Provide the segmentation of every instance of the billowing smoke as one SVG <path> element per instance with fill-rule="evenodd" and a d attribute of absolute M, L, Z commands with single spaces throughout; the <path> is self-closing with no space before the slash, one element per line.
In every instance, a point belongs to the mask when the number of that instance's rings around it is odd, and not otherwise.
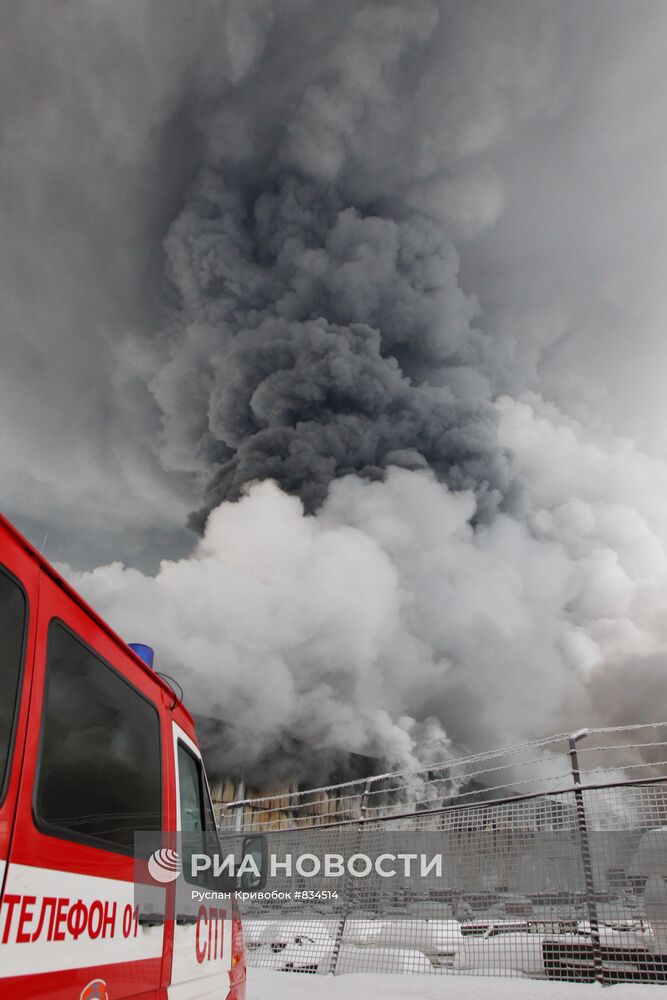
<path fill-rule="evenodd" d="M 495 422 L 484 374 L 484 337 L 469 325 L 475 308 L 457 286 L 457 254 L 440 226 L 413 212 L 404 220 L 363 212 L 327 185 L 304 181 L 292 174 L 259 193 L 207 171 L 197 184 L 186 209 L 170 231 L 166 242 L 171 274 L 182 299 L 185 325 L 170 344 L 170 359 L 151 384 L 166 416 L 165 461 L 176 451 L 186 469 L 199 462 L 217 469 L 207 489 L 208 510 L 222 501 L 238 499 L 246 483 L 270 477 L 289 492 L 299 494 L 310 513 L 322 505 L 332 479 L 351 473 L 379 480 L 389 465 L 430 468 L 454 489 L 474 489 L 480 517 L 490 519 L 513 491 L 508 462 L 495 440 Z M 198 375 L 198 394 L 192 399 L 192 371 Z"/>
<path fill-rule="evenodd" d="M 561 660 L 566 627 L 559 615 L 569 584 L 569 564 L 557 547 L 535 541 L 513 518 L 500 514 L 488 527 L 473 529 L 474 493 L 448 491 L 431 473 L 391 469 L 383 481 L 369 482 L 353 475 L 335 481 L 317 517 L 305 515 L 300 499 L 288 495 L 271 482 L 255 484 L 238 503 L 223 503 L 211 513 L 202 541 L 189 559 L 163 563 L 156 578 L 116 565 L 99 569 L 77 581 L 96 605 L 108 610 L 127 636 L 141 635 L 149 621 L 159 639 L 161 668 L 178 674 L 195 706 L 232 721 L 241 733 L 247 733 L 247 762 L 264 753 L 281 732 L 294 734 L 316 753 L 346 749 L 398 763 L 416 763 L 416 754 L 433 760 L 446 756 L 448 741 L 432 717 L 451 718 L 457 739 L 467 742 L 467 725 L 496 739 L 522 736 L 527 713 L 556 725 L 563 699 L 575 680 L 563 672 Z M 521 702 L 505 696 L 523 685 Z M 526 662 L 534 665 L 526 678 Z"/>
<path fill-rule="evenodd" d="M 581 429 L 533 398 L 531 404 L 500 399 L 500 432 L 535 489 L 532 527 L 502 512 L 487 524 L 473 526 L 477 501 L 472 491 L 452 492 L 429 471 L 390 468 L 381 482 L 350 475 L 334 481 L 317 516 L 306 515 L 300 500 L 267 481 L 249 486 L 241 500 L 214 508 L 196 550 L 188 559 L 163 563 L 155 578 L 116 563 L 76 577 L 75 582 L 127 637 L 157 636 L 161 667 L 184 683 L 189 704 L 206 715 L 234 721 L 220 742 L 218 767 L 251 770 L 280 747 L 275 773 L 321 778 L 344 752 L 358 752 L 401 766 L 448 757 L 452 740 L 457 748 L 487 748 L 582 725 L 653 721 L 664 707 L 667 583 L 667 523 L 659 501 L 667 485 L 667 468 L 619 442 L 616 453 L 581 439 Z M 640 485 L 645 492 L 639 503 L 632 500 Z M 290 748 L 286 735 L 300 742 Z"/>
<path fill-rule="evenodd" d="M 163 463 L 179 471 L 213 470 L 199 527 L 218 502 L 238 499 L 245 483 L 270 477 L 289 492 L 299 495 L 310 513 L 323 504 L 331 481 L 349 473 L 380 480 L 389 465 L 431 469 L 454 490 L 473 489 L 477 498 L 477 518 L 487 520 L 512 505 L 516 490 L 506 458 L 496 441 L 490 381 L 497 364 L 489 338 L 473 325 L 478 306 L 458 285 L 459 259 L 440 211 L 464 192 L 427 194 L 428 187 L 446 171 L 451 155 L 434 144 L 430 132 L 412 132 L 413 109 L 422 103 L 425 83 L 440 59 L 441 26 L 437 5 L 358 5 L 337 20 L 336 33 L 315 65 L 298 68 L 270 109 L 275 120 L 256 143 L 251 137 L 279 52 L 268 53 L 252 75 L 248 99 L 210 96 L 202 128 L 207 144 L 206 161 L 165 241 L 168 271 L 180 308 L 169 333 L 165 361 L 150 385 L 164 417 Z M 422 127 L 443 125 L 429 113 Z"/>
<path fill-rule="evenodd" d="M 451 239 L 447 207 L 465 195 L 465 183 L 449 165 L 456 154 L 412 126 L 413 109 L 425 101 L 427 78 L 437 81 L 443 26 L 436 4 L 355 6 L 327 30 L 320 59 L 294 72 L 271 102 L 272 121 L 255 141 L 252 134 L 284 41 L 268 45 L 237 95 L 209 93 L 199 124 L 205 141 L 204 164 L 166 238 L 167 272 L 175 298 L 174 320 L 154 345 L 158 371 L 149 383 L 163 418 L 162 464 L 205 483 L 205 505 L 191 522 L 206 534 L 194 561 L 174 567 L 175 591 L 149 603 L 188 607 L 179 574 L 213 566 L 225 578 L 213 584 L 220 611 L 212 640 L 194 658 L 171 636 L 168 655 L 194 667 L 198 700 L 256 735 L 256 752 L 280 730 L 295 735 L 311 748 L 357 751 L 397 763 L 423 756 L 424 719 L 435 756 L 444 754 L 447 740 L 441 720 L 432 719 L 427 703 L 443 693 L 437 680 L 464 656 L 457 614 L 451 616 L 448 642 L 441 631 L 443 609 L 409 610 L 402 592 L 426 591 L 419 566 L 413 582 L 408 562 L 376 537 L 375 516 L 386 502 L 402 535 L 435 502 L 436 538 L 453 516 L 457 533 L 469 522 L 491 525 L 501 512 L 520 508 L 520 491 L 496 434 L 496 416 L 491 403 L 497 361 L 489 337 L 474 325 L 478 306 L 458 285 L 459 258 Z M 459 557 L 436 575 L 436 605 L 457 591 Z M 225 568 L 232 522 L 239 533 L 241 560 Z M 393 499 L 386 471 L 399 467 L 410 471 Z M 185 589 L 196 599 L 187 616 L 194 624 L 199 596 L 212 585 L 208 579 Z M 238 589 L 246 615 L 230 599 L 234 580 L 249 572 L 248 588 Z M 288 503 L 275 488 L 262 492 L 248 484 L 269 480 L 301 501 Z M 145 605 L 124 580 L 117 590 L 134 607 Z M 363 524 L 348 532 L 357 503 L 368 508 Z M 433 544 L 418 532 L 409 545 L 419 554 Z M 378 494 L 361 493 L 363 479 L 378 483 Z M 439 127 L 440 110 L 432 105 L 426 117 Z M 266 534 L 280 533 L 277 555 Z M 451 554 L 436 543 L 445 564 Z"/>
<path fill-rule="evenodd" d="M 15 264 L 28 311 L 57 346 L 72 322 L 53 307 L 68 286 L 77 339 L 63 372 L 91 359 L 72 423 L 87 431 L 77 467 L 92 465 L 91 482 L 74 475 L 73 504 L 55 493 L 53 518 L 61 524 L 87 499 L 119 544 L 124 561 L 69 575 L 126 637 L 155 642 L 163 668 L 182 680 L 192 709 L 236 723 L 224 750 L 234 765 L 250 766 L 296 738 L 323 762 L 349 750 L 404 764 L 446 756 L 451 744 L 478 749 L 588 722 L 625 721 L 624 677 L 634 676 L 635 717 L 665 714 L 654 698 L 667 639 L 662 610 L 667 602 L 667 465 L 608 430 L 621 417 L 596 380 L 604 364 L 613 383 L 627 314 L 614 311 L 628 284 L 622 238 L 626 224 L 615 214 L 629 151 L 654 148 L 656 111 L 646 94 L 666 91 L 643 71 L 618 125 L 620 50 L 633 68 L 665 64 L 652 47 L 664 18 L 655 5 L 635 4 L 632 21 L 606 4 L 458 1 L 238 0 L 197 5 L 191 15 L 167 1 L 123 9 L 105 4 L 66 20 L 42 54 L 55 85 L 32 87 L 43 150 L 64 132 L 67 150 L 44 180 L 23 148 L 18 114 L 8 129 L 17 163 L 10 192 L 37 188 L 64 252 L 44 257 L 59 275 L 42 311 L 24 271 Z M 667 313 L 650 256 L 637 253 L 635 315 Z M 601 178 L 597 153 L 581 154 L 577 142 L 598 128 L 615 171 Z M 38 521 L 37 490 L 10 477 L 12 505 Z M 71 234 L 60 218 L 75 219 L 76 194 L 63 180 L 81 175 L 84 211 Z M 48 420 L 43 465 L 52 463 L 58 422 Z M 132 558 L 125 535 L 131 527 L 151 552 Z M 188 512 L 199 539 L 174 532 Z M 64 95 L 53 119 L 43 90 Z M 601 196 L 594 226 L 580 221 Z M 579 329 L 587 365 L 576 367 Z M 615 351 L 599 350 L 605 325 Z M 88 53 L 110 53 L 93 71 Z M 81 268 L 97 264 L 92 290 Z M 651 199 L 636 217 L 656 219 Z M 81 55 L 70 59 L 68 29 Z M 111 541 L 96 542 L 107 563 Z M 145 572 L 167 548 L 158 572 Z"/>

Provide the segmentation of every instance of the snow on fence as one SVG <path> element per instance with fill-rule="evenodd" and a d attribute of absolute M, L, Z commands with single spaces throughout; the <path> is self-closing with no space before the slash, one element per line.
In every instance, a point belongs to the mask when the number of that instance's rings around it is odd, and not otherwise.
<path fill-rule="evenodd" d="M 337 879 L 335 902 L 298 901 L 314 884 L 300 875 L 286 876 L 281 886 L 292 898 L 279 909 L 254 901 L 247 905 L 245 931 L 250 963 L 261 967 L 311 973 L 390 972 L 509 975 L 600 982 L 667 982 L 667 722 L 650 725 L 580 731 L 502 750 L 435 763 L 419 770 L 393 772 L 339 785 L 228 804 L 217 811 L 221 832 L 266 832 L 271 848 L 317 843 L 317 852 L 349 855 L 350 845 L 374 857 L 396 837 L 429 835 L 445 859 L 436 881 L 396 881 L 376 876 Z"/>

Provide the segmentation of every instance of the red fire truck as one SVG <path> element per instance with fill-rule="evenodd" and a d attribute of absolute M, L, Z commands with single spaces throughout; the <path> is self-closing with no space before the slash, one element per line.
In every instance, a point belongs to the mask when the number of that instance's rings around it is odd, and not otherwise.
<path fill-rule="evenodd" d="M 209 791 L 192 719 L 172 689 L 133 649 L 120 639 L 7 520 L 0 516 L 0 996 L 9 1000 L 122 1000 L 209 998 L 244 1000 L 246 975 L 241 922 L 236 913 L 202 904 L 195 919 L 174 912 L 174 881 L 158 886 L 159 905 L 146 915 L 134 901 L 134 833 L 141 831 L 206 831 L 215 829 Z"/>

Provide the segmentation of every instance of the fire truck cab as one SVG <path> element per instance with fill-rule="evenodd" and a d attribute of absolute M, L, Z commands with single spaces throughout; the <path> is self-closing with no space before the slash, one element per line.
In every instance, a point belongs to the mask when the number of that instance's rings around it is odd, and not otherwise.
<path fill-rule="evenodd" d="M 174 912 L 174 882 L 157 885 L 159 905 L 146 914 L 134 903 L 134 833 L 141 831 L 207 831 L 215 828 L 208 787 L 192 719 L 172 689 L 79 596 L 5 518 L 0 516 L 0 995 L 15 1000 L 123 1000 L 208 998 L 244 1000 L 246 975 L 241 923 L 236 914 L 203 903 L 195 919 Z"/>

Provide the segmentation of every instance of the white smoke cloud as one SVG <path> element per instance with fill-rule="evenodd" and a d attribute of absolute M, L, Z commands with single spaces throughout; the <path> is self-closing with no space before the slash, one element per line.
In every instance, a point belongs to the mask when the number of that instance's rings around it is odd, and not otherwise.
<path fill-rule="evenodd" d="M 238 504 L 224 504 L 211 514 L 205 534 L 191 558 L 163 564 L 154 578 L 116 564 L 85 574 L 67 573 L 125 636 L 144 636 L 157 644 L 160 666 L 183 680 L 189 706 L 201 713 L 233 721 L 239 730 L 252 731 L 254 746 L 249 756 L 262 754 L 278 734 L 287 733 L 302 739 L 315 751 L 356 751 L 408 762 L 414 749 L 410 733 L 415 721 L 404 718 L 411 692 L 433 668 L 427 649 L 408 620 L 399 568 L 391 552 L 364 527 L 347 524 L 344 513 L 333 510 L 319 518 L 305 517 L 300 501 L 267 482 L 253 486 Z M 453 504 L 452 530 L 468 515 L 472 500 L 466 498 Z M 400 495 L 401 479 L 399 473 L 385 488 Z M 342 483 L 338 495 L 345 511 L 348 504 Z M 364 487 L 352 479 L 346 488 L 354 492 Z"/>
<path fill-rule="evenodd" d="M 449 755 L 450 743 L 475 749 L 514 742 L 585 723 L 628 722 L 625 678 L 632 675 L 632 721 L 649 721 L 665 711 L 660 679 L 667 657 L 667 516 L 661 500 L 667 492 L 667 465 L 638 451 L 628 440 L 594 439 L 575 422 L 533 394 L 520 402 L 506 397 L 499 401 L 500 433 L 530 491 L 532 514 L 530 526 L 504 514 L 476 531 L 470 524 L 476 501 L 470 492 L 452 493 L 428 472 L 391 468 L 384 482 L 367 482 L 350 475 L 333 483 L 318 516 L 305 515 L 300 501 L 269 482 L 253 484 L 238 503 L 224 503 L 211 513 L 203 538 L 190 558 L 164 562 L 155 578 L 118 564 L 68 576 L 126 637 L 156 642 L 160 665 L 183 682 L 189 703 L 197 712 L 231 720 L 253 737 L 238 751 L 246 765 L 262 756 L 285 734 L 296 736 L 321 755 L 356 751 L 403 765 Z"/>
<path fill-rule="evenodd" d="M 619 657 L 656 652 L 666 644 L 658 610 L 667 595 L 667 562 L 663 537 L 646 543 L 651 531 L 635 511 L 610 502 L 598 507 L 570 499 L 536 515 L 542 538 L 505 514 L 480 531 L 470 528 L 475 498 L 469 493 L 452 494 L 429 474 L 392 469 L 384 482 L 369 483 L 350 476 L 334 483 L 318 517 L 305 516 L 300 503 L 269 482 L 254 485 L 240 502 L 223 504 L 211 514 L 205 534 L 191 558 L 163 563 L 155 578 L 117 564 L 69 577 L 126 637 L 156 642 L 160 666 L 184 682 L 188 703 L 198 712 L 231 720 L 254 735 L 246 763 L 259 756 L 282 734 L 289 732 L 320 753 L 357 751 L 402 764 L 448 752 L 448 736 L 460 745 L 478 748 L 537 736 L 598 715 L 590 694 L 590 683 Z M 430 749 L 421 745 L 414 719 L 438 718 L 429 730 Z"/>
<path fill-rule="evenodd" d="M 664 503 L 667 487 L 667 463 L 639 451 L 630 439 L 594 434 L 534 394 L 521 400 L 500 399 L 500 440 L 512 449 L 516 465 L 530 493 L 537 529 L 546 538 L 556 541 L 574 567 L 573 586 L 567 604 L 575 628 L 572 651 L 581 669 L 586 672 L 596 693 L 604 686 L 606 668 L 617 669 L 625 658 L 634 657 L 634 672 L 641 674 L 639 656 L 646 656 L 650 670 L 651 656 L 667 654 L 667 627 L 664 610 L 667 605 L 667 516 Z M 648 697 L 641 711 L 644 722 L 653 714 L 663 715 L 667 706 Z"/>

